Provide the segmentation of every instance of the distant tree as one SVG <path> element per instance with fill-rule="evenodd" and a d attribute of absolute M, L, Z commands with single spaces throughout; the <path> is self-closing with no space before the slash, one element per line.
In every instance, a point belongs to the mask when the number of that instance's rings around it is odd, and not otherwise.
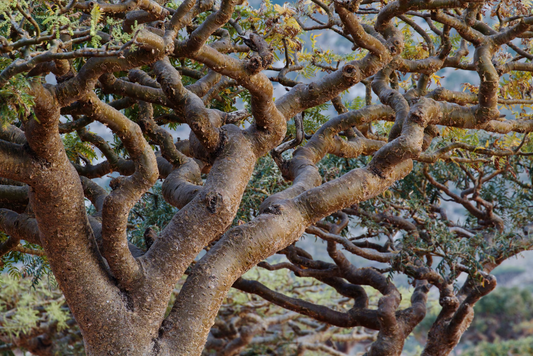
<path fill-rule="evenodd" d="M 467 351 L 463 354 L 466 356 L 488 356 L 511 355 L 527 355 L 533 353 L 533 337 L 528 337 L 518 340 L 511 340 L 500 342 L 495 343 L 483 342 L 478 345 L 470 350 Z"/>
<path fill-rule="evenodd" d="M 530 290 L 521 290 L 517 287 L 512 288 L 500 288 L 479 302 L 475 308 L 475 317 L 472 326 L 472 332 L 468 332 L 467 338 L 475 341 L 480 340 L 494 342 L 499 340 L 516 339 L 527 336 L 533 335 L 533 297 Z"/>
<path fill-rule="evenodd" d="M 358 326 L 374 331 L 366 355 L 400 355 L 410 332 L 425 317 L 429 288 L 437 288 L 442 309 L 431 327 L 422 356 L 449 355 L 471 323 L 475 304 L 497 286 L 492 270 L 507 259 L 531 248 L 532 168 L 533 143 L 527 139 L 532 129 L 533 15 L 530 1 L 431 0 L 299 2 L 282 6 L 265 2 L 256 10 L 237 0 L 186 0 L 180 4 L 156 0 L 98 1 L 6 1 L 0 2 L 0 205 L 1 253 L 6 269 L 14 269 L 26 253 L 39 256 L 31 271 L 39 273 L 49 265 L 83 336 L 86 355 L 200 355 L 203 350 L 231 356 L 254 344 L 255 330 L 266 329 L 285 313 L 252 312 L 231 317 L 232 309 L 224 307 L 216 323 L 216 317 L 232 287 L 290 311 L 295 318 L 291 331 L 299 355 L 311 351 L 341 355 L 330 337 L 299 338 L 332 326 L 334 335 Z M 295 285 L 271 285 L 246 272 L 255 266 L 270 271 L 289 270 L 297 277 L 310 278 L 343 302 L 330 303 L 298 292 Z M 170 203 L 171 221 L 136 214 L 134 205 L 147 194 Z M 445 70 L 478 74 L 479 85 L 443 88 Z M 326 242 L 323 257 L 314 256 L 297 242 L 305 233 Z M 406 275 L 414 287 L 409 300 L 404 300 L 393 279 L 399 274 Z M 105 125 L 114 134 L 111 141 L 89 130 L 94 121 Z M 345 92 L 357 85 L 366 89 L 366 98 L 346 101 Z M 183 124 L 191 130 L 189 139 L 176 141 L 170 133 Z M 343 53 L 324 48 L 333 37 L 345 44 Z M 93 180 L 117 172 L 106 190 Z M 274 99 L 274 88 L 279 84 L 288 90 Z M 456 205 L 462 209 L 463 220 L 451 216 Z M 277 264 L 267 258 L 278 253 L 285 259 Z M 163 180 L 161 191 L 150 190 L 159 178 Z M 467 274 L 466 283 L 458 284 L 460 274 Z M 176 284 L 186 275 L 186 282 L 176 291 Z M 236 100 L 244 102 L 244 110 L 237 110 Z M 338 116 L 329 114 L 330 102 Z M 373 105 L 373 92 L 381 103 Z M 94 206 L 86 209 L 86 197 Z"/>

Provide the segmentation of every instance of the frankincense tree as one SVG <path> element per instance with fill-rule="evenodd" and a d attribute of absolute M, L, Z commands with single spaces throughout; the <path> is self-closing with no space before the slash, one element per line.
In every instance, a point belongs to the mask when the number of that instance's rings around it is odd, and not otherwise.
<path fill-rule="evenodd" d="M 294 333 L 305 333 L 302 324 L 345 329 L 363 327 L 376 333 L 366 355 L 399 355 L 410 332 L 424 318 L 429 288 L 436 287 L 442 309 L 432 326 L 422 355 L 449 355 L 473 319 L 473 305 L 497 286 L 491 271 L 506 259 L 531 248 L 531 174 L 533 146 L 527 138 L 533 127 L 531 116 L 533 57 L 533 8 L 530 1 L 500 0 L 301 1 L 281 6 L 265 2 L 256 10 L 239 0 L 185 0 L 179 4 L 162 0 L 89 1 L 65 0 L 9 0 L 0 2 L 0 229 L 5 235 L 0 250 L 6 264 L 22 254 L 40 255 L 49 265 L 81 331 L 87 355 L 200 355 L 205 348 L 227 356 L 241 352 L 266 327 L 292 321 Z M 329 306 L 242 276 L 254 266 L 268 270 L 287 269 L 299 277 L 310 277 L 344 297 L 344 303 Z M 259 297 L 291 313 L 260 318 L 248 316 L 224 333 L 224 318 L 214 321 L 231 287 Z M 171 220 L 139 232 L 134 206 L 144 195 L 159 194 L 173 207 Z M 462 88 L 444 88 L 443 72 L 453 70 L 477 74 L 478 85 L 466 83 Z M 315 258 L 297 241 L 305 232 L 326 242 L 328 261 Z M 342 354 L 318 337 L 299 342 L 298 354 L 313 350 L 335 355 Z M 407 274 L 415 288 L 409 301 L 403 301 L 393 274 Z M 320 34 L 348 43 L 343 53 L 320 47 Z M 343 94 L 360 84 L 367 91 L 364 100 L 344 101 Z M 90 131 L 91 123 L 100 122 L 113 132 L 112 141 Z M 190 128 L 190 139 L 176 141 L 171 133 L 181 125 Z M 463 209 L 465 218 L 455 223 L 446 210 L 455 204 Z M 93 180 L 117 172 L 106 190 Z M 376 263 L 370 267 L 358 267 L 351 254 Z M 286 259 L 275 265 L 264 260 L 278 252 Z M 355 236 L 347 232 L 351 221 L 364 229 Z M 175 285 L 186 274 L 188 278 L 176 295 Z M 274 99 L 275 87 L 283 86 L 288 90 Z M 163 180 L 161 191 L 151 189 L 158 179 Z M 330 102 L 338 116 L 327 116 Z M 244 101 L 244 109 L 237 110 L 236 99 Z M 176 298 L 169 312 L 167 307 L 172 295 Z M 86 209 L 85 197 L 94 207 Z"/>

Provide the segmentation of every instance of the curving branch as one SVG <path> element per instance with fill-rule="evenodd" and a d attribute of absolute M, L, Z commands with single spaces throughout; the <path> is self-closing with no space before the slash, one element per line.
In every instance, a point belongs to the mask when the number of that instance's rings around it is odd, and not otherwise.
<path fill-rule="evenodd" d="M 108 126 L 121 140 L 135 165 L 135 173 L 127 178 L 116 178 L 112 184 L 113 191 L 105 198 L 102 210 L 102 223 L 103 255 L 106 259 L 113 274 L 119 281 L 122 287 L 129 289 L 134 288 L 135 284 L 142 275 L 140 267 L 131 254 L 128 248 L 127 232 L 127 218 L 130 210 L 140 197 L 154 184 L 158 177 L 156 158 L 151 148 L 144 138 L 140 127 L 129 120 L 118 111 L 100 101 L 96 95 L 92 94 L 87 97 L 87 104 L 90 108 L 92 118 Z"/>
<path fill-rule="evenodd" d="M 179 106 L 192 131 L 206 150 L 213 151 L 219 147 L 220 141 L 220 135 L 218 127 L 221 127 L 221 120 L 219 115 L 212 111 L 207 109 L 200 98 L 182 85 L 180 74 L 170 63 L 167 57 L 166 59 L 159 61 L 154 64 L 154 70 L 167 98 Z"/>

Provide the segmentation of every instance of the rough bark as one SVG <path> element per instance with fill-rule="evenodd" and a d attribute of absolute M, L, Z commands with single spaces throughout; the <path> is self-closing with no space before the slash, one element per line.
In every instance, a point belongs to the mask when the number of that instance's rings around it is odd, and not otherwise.
<path fill-rule="evenodd" d="M 327 21 L 309 15 L 312 26 L 290 10 L 302 30 L 329 30 L 341 36 L 363 54 L 333 67 L 313 57 L 313 65 L 326 73 L 302 84 L 288 74 L 303 69 L 287 32 L 282 34 L 283 47 L 273 48 L 275 31 L 259 34 L 252 25 L 248 34 L 242 28 L 238 0 L 206 1 L 185 0 L 176 10 L 167 8 L 164 1 L 130 0 L 117 4 L 89 1 L 57 5 L 57 13 L 97 22 L 94 9 L 107 19 L 123 19 L 122 28 L 132 39 L 117 46 L 119 40 L 80 21 L 80 29 L 57 28 L 58 33 L 42 32 L 31 9 L 26 13 L 20 4 L 7 9 L 1 20 L 13 26 L 8 38 L 0 36 L 0 55 L 9 63 L 0 73 L 0 89 L 19 90 L 14 83 L 28 80 L 25 93 L 34 101 L 19 119 L 0 125 L 0 231 L 9 236 L 0 247 L 0 256 L 16 251 L 26 252 L 23 242 L 41 245 L 46 257 L 82 333 L 87 355 L 201 355 L 227 291 L 234 287 L 294 312 L 290 316 L 241 329 L 239 336 L 219 349 L 223 355 L 232 355 L 244 349 L 266 326 L 289 321 L 301 314 L 326 324 L 344 328 L 363 326 L 377 332 L 367 355 L 400 355 L 406 338 L 425 316 L 427 295 L 431 285 L 439 288 L 442 311 L 431 330 L 423 355 L 450 355 L 473 318 L 473 305 L 497 286 L 491 270 L 506 257 L 532 247 L 525 237 L 504 252 L 491 247 L 492 235 L 485 234 L 483 269 L 475 271 L 456 260 L 448 277 L 439 274 L 431 262 L 436 251 L 418 246 L 407 251 L 390 239 L 386 243 L 343 237 L 349 214 L 406 234 L 404 239 L 438 244 L 424 229 L 424 221 L 414 218 L 417 209 L 392 206 L 400 213 L 362 211 L 358 206 L 384 193 L 422 164 L 420 178 L 464 208 L 493 234 L 506 232 L 505 219 L 496 213 L 496 204 L 480 194 L 481 186 L 510 172 L 521 188 L 532 189 L 510 169 L 500 167 L 487 175 L 476 163 L 529 156 L 526 137 L 533 129 L 533 120 L 527 115 L 507 120 L 501 116 L 498 105 L 533 105 L 530 93 L 501 92 L 502 76 L 533 72 L 532 59 L 525 44 L 533 35 L 533 17 L 525 12 L 503 20 L 497 9 L 500 25 L 493 28 L 483 21 L 483 0 L 398 0 L 379 7 L 374 1 L 312 2 Z M 344 312 L 279 293 L 258 282 L 242 278 L 244 273 L 257 265 L 268 270 L 288 269 L 298 276 L 313 277 L 353 301 L 353 307 Z M 145 232 L 146 251 L 128 242 L 128 217 L 135 203 L 161 178 L 163 198 L 179 210 L 157 235 L 151 228 Z M 269 152 L 290 186 L 265 198 L 249 222 L 232 225 L 258 161 Z M 462 141 L 439 147 L 439 132 L 455 128 L 502 134 L 525 134 L 519 147 L 480 147 Z M 480 77 L 479 87 L 468 93 L 441 88 L 427 90 L 432 77 L 445 67 L 473 71 Z M 468 185 L 459 195 L 429 172 L 427 164 L 449 161 L 463 169 Z M 365 166 L 325 179 L 318 164 L 328 155 L 349 159 L 369 157 Z M 70 133 L 101 152 L 105 160 L 94 165 L 82 155 L 72 158 L 61 136 Z M 323 239 L 333 263 L 320 261 L 293 245 L 305 232 Z M 304 111 L 331 101 L 338 113 L 307 136 Z M 384 274 L 392 269 L 412 277 L 414 290 L 409 307 L 400 308 L 401 293 Z M 348 111 L 340 95 L 361 82 L 366 86 L 366 107 Z M 394 21 L 401 21 L 418 34 L 427 47 L 427 56 L 406 52 L 408 42 Z M 249 112 L 223 112 L 214 101 L 233 104 L 222 97 L 242 94 L 249 101 Z M 448 221 L 441 207 L 431 205 L 427 216 L 438 213 L 456 239 L 476 237 L 476 233 Z M 386 264 L 389 269 L 359 268 L 349 262 L 345 252 Z M 114 146 L 88 129 L 93 121 L 106 125 L 117 139 Z M 189 140 L 175 142 L 167 124 L 189 126 Z M 302 339 L 297 354 L 313 349 L 339 355 L 333 348 Z M 114 172 L 121 175 L 110 182 L 111 193 L 91 181 Z M 371 309 L 363 285 L 372 287 L 380 293 L 377 309 Z M 419 81 L 402 92 L 398 73 L 409 73 Z M 470 277 L 458 293 L 451 290 L 452 280 L 465 271 Z M 169 314 L 164 315 L 177 282 L 188 275 Z M 371 131 L 376 122 L 393 123 L 386 135 Z M 285 68 L 272 67 L 276 51 L 285 51 Z M 273 266 L 263 261 L 278 252 L 289 261 Z M 83 47 L 97 35 L 105 45 L 98 49 Z M 499 53 L 506 44 L 518 54 L 511 60 Z M 291 88 L 274 99 L 275 82 Z M 463 40 L 455 49 L 450 38 L 452 28 Z M 84 198 L 90 199 L 97 212 L 88 216 Z M 440 46 L 432 42 L 421 19 L 439 39 Z M 43 76 L 53 73 L 58 84 L 43 84 Z M 287 136 L 288 124 L 294 117 L 295 137 Z M 474 46 L 473 57 L 468 57 L 468 43 Z M 381 103 L 372 105 L 372 90 Z M 243 128 L 240 122 L 249 116 L 250 124 Z M 17 14 L 25 18 L 20 24 L 12 18 Z M 266 70 L 279 72 L 269 79 Z M 208 253 L 195 262 L 204 248 Z M 291 157 L 282 154 L 292 148 Z"/>

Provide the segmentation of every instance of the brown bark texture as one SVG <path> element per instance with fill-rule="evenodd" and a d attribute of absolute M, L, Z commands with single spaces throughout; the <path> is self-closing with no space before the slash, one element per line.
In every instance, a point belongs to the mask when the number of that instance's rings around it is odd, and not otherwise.
<path fill-rule="evenodd" d="M 533 88 L 533 8 L 518 1 L 448 0 L 349 0 L 314 0 L 281 6 L 265 3 L 257 10 L 239 0 L 185 0 L 178 5 L 164 0 L 58 1 L 0 4 L 0 24 L 6 29 L 0 37 L 0 207 L 1 256 L 24 252 L 45 257 L 80 329 L 87 356 L 146 356 L 219 354 L 236 355 L 250 345 L 270 342 L 264 331 L 282 324 L 291 325 L 298 356 L 310 351 L 343 356 L 333 342 L 364 342 L 369 356 L 400 356 L 407 337 L 425 316 L 428 292 L 435 287 L 442 310 L 429 332 L 423 355 L 449 355 L 472 320 L 474 303 L 497 287 L 491 271 L 506 259 L 532 247 L 525 214 L 512 218 L 483 191 L 490 183 L 504 181 L 527 193 L 519 199 L 531 199 L 531 151 Z M 288 270 L 298 277 L 311 277 L 344 298 L 343 307 L 326 306 L 277 289 L 243 275 L 253 267 L 269 271 Z M 163 198 L 177 210 L 167 225 L 146 231 L 144 245 L 132 245 L 129 218 L 135 205 L 161 179 Z M 232 287 L 288 311 L 264 319 L 245 313 L 223 325 L 217 315 Z M 263 157 L 270 156 L 284 181 L 269 191 L 252 186 Z M 295 244 L 302 236 L 311 236 L 325 242 L 327 259 L 322 261 Z M 444 89 L 443 72 L 477 73 L 478 83 Z M 319 33 L 343 41 L 344 53 L 335 54 L 303 41 L 306 36 L 317 42 Z M 406 274 L 414 287 L 409 301 L 404 301 L 390 274 Z M 468 224 L 453 223 L 446 214 L 445 200 L 462 207 L 470 219 Z M 37 354 L 50 355 L 50 345 L 40 347 L 34 333 L 17 343 Z M 363 101 L 345 102 L 345 91 L 359 88 L 366 93 Z M 323 169 L 325 159 L 358 163 L 343 169 Z M 411 204 L 411 195 L 397 187 L 411 179 L 419 204 Z M 109 141 L 89 129 L 102 123 L 115 138 Z M 336 113 L 321 121 L 315 117 L 329 102 Z M 172 134 L 179 127 L 191 130 L 188 139 L 176 140 Z M 108 189 L 93 181 L 115 172 Z M 250 208 L 247 195 L 253 188 L 262 192 Z M 367 228 L 361 235 L 350 237 L 349 225 Z M 245 98 L 245 109 L 236 110 L 235 97 Z M 338 331 L 352 328 L 366 331 L 348 336 Z M 453 286 L 462 273 L 468 280 L 458 289 Z M 241 209 L 248 209 L 246 222 L 235 218 Z M 284 259 L 280 264 L 266 259 L 277 254 Z M 103 157 L 96 163 L 89 158 L 88 151 Z M 286 89 L 275 97 L 277 87 Z M 88 214 L 86 199 L 93 205 Z"/>

